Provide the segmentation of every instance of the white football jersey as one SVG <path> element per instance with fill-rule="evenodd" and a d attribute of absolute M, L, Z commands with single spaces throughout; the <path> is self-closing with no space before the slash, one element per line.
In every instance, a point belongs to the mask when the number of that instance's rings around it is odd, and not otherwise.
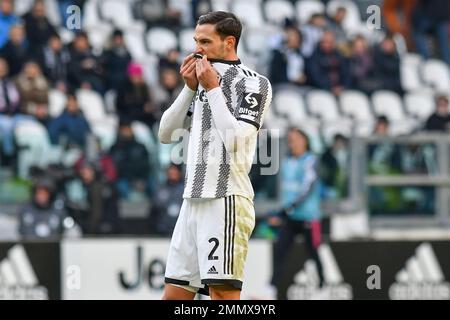
<path fill-rule="evenodd" d="M 242 144 L 238 144 L 236 151 L 231 155 L 225 150 L 225 145 L 219 135 L 213 120 L 211 110 L 215 105 L 209 105 L 205 89 L 200 84 L 187 114 L 192 117 L 189 139 L 185 183 L 184 198 L 219 198 L 234 195 L 240 195 L 253 200 L 254 194 L 249 175 L 257 143 L 257 132 Z M 270 105 L 272 97 L 272 90 L 271 85 L 267 78 L 246 67 L 239 61 L 209 60 L 220 76 L 220 85 L 229 111 L 239 121 L 243 121 L 252 124 L 259 130 L 262 125 L 264 117 Z"/>

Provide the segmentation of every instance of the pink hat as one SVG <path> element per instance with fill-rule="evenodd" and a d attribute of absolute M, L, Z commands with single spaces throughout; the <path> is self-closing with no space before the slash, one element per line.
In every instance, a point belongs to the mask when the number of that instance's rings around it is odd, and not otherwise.
<path fill-rule="evenodd" d="M 143 70 L 141 65 L 136 62 L 130 62 L 128 66 L 127 71 L 129 76 L 142 76 L 143 74 Z"/>

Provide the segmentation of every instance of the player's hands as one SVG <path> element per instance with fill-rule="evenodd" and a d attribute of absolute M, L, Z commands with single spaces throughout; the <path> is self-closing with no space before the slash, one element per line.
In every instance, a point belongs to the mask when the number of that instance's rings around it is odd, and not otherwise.
<path fill-rule="evenodd" d="M 205 90 L 208 91 L 217 87 L 219 87 L 219 79 L 217 71 L 215 70 L 207 59 L 205 54 L 202 59 L 197 59 L 196 66 L 196 72 L 197 78 L 200 83 Z"/>
<path fill-rule="evenodd" d="M 193 53 L 189 55 L 184 59 L 180 68 L 180 74 L 182 77 L 185 83 L 191 90 L 195 91 L 197 90 L 199 81 L 198 81 L 196 73 L 196 58 L 194 58 L 194 54 Z"/>

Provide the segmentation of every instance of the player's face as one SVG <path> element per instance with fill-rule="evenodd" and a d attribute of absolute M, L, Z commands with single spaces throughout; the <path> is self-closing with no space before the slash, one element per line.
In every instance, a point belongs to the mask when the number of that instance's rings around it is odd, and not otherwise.
<path fill-rule="evenodd" d="M 194 41 L 196 42 L 196 46 L 195 53 L 199 53 L 203 55 L 207 55 L 208 58 L 217 59 L 226 59 L 226 52 L 227 40 L 228 36 L 222 39 L 215 29 L 215 25 L 209 24 L 203 24 L 201 25 L 197 25 L 195 29 Z"/>

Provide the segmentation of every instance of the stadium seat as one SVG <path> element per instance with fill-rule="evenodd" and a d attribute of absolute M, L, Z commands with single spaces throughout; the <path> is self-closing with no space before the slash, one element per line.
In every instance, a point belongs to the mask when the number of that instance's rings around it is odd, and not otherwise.
<path fill-rule="evenodd" d="M 109 150 L 116 140 L 117 136 L 117 121 L 115 124 L 111 122 L 100 122 L 96 123 L 92 126 L 92 130 L 94 134 L 97 138 L 99 138 L 102 150 Z"/>
<path fill-rule="evenodd" d="M 19 1 L 15 1 L 14 6 L 14 11 L 17 16 L 22 16 L 28 12 L 31 9 L 34 2 L 34 0 L 23 0 Z"/>
<path fill-rule="evenodd" d="M 330 124 L 324 125 L 321 127 L 321 131 L 324 142 L 326 146 L 330 146 L 333 142 L 333 139 L 336 134 L 340 134 L 348 138 L 352 137 L 352 124 L 347 121 L 337 121 L 337 122 Z"/>
<path fill-rule="evenodd" d="M 141 61 L 144 71 L 144 75 L 145 79 L 149 85 L 153 85 L 157 84 L 159 80 L 158 71 L 158 64 L 159 60 L 157 56 L 154 54 L 149 54 Z"/>
<path fill-rule="evenodd" d="M 344 0 L 332 0 L 327 3 L 326 11 L 329 16 L 333 16 L 339 7 L 343 7 L 347 9 L 347 14 L 343 22 L 343 26 L 345 30 L 360 30 L 362 23 L 360 13 L 358 8 L 354 1 Z"/>
<path fill-rule="evenodd" d="M 104 104 L 106 113 L 111 114 L 115 114 L 116 112 L 116 103 L 117 93 L 116 91 L 111 89 L 106 92 L 104 96 Z"/>
<path fill-rule="evenodd" d="M 126 29 L 136 23 L 132 15 L 131 6 L 131 2 L 124 0 L 104 0 L 99 2 L 100 6 L 100 10 L 102 17 L 106 20 L 113 22 L 114 25 L 122 29 Z"/>
<path fill-rule="evenodd" d="M 322 90 L 312 90 L 306 95 L 306 99 L 310 113 L 318 116 L 321 120 L 326 121 L 334 121 L 340 118 L 338 107 L 335 97 L 328 91 Z"/>
<path fill-rule="evenodd" d="M 390 126 L 392 134 L 403 134 L 410 133 L 412 129 L 418 126 L 418 122 L 408 117 L 405 113 L 403 107 L 403 102 L 401 98 L 397 93 L 389 91 L 383 90 L 379 90 L 372 95 L 372 103 L 374 111 L 377 115 L 383 115 L 388 118 L 392 125 Z"/>
<path fill-rule="evenodd" d="M 212 9 L 214 11 L 229 11 L 230 3 L 234 0 L 214 0 L 216 1 L 211 1 Z"/>
<path fill-rule="evenodd" d="M 47 130 L 43 125 L 36 121 L 32 120 L 27 120 L 25 121 L 19 122 L 15 129 L 14 133 L 17 144 L 19 148 L 18 157 L 18 173 L 20 177 L 25 179 L 29 177 L 29 168 L 34 165 L 36 166 L 43 167 L 51 163 L 56 163 L 61 155 L 61 150 L 57 147 L 51 145 Z"/>
<path fill-rule="evenodd" d="M 414 116 L 423 121 L 424 121 L 434 112 L 435 108 L 435 103 L 432 94 L 421 92 L 412 92 L 405 95 L 404 100 L 406 109 L 408 113 Z"/>
<path fill-rule="evenodd" d="M 279 32 L 278 28 L 267 26 L 264 27 L 256 28 L 250 28 L 244 29 L 242 36 L 246 52 L 255 56 L 259 56 L 268 51 L 269 41 L 271 37 Z"/>
<path fill-rule="evenodd" d="M 91 27 L 87 30 L 90 45 L 98 52 L 101 52 L 107 43 L 113 31 L 113 26 L 109 24 L 105 23 L 102 23 L 95 26 Z"/>
<path fill-rule="evenodd" d="M 164 55 L 171 49 L 177 48 L 177 39 L 175 33 L 170 30 L 166 28 L 154 27 L 156 28 L 152 28 L 147 32 L 146 37 L 147 46 L 150 52 L 161 55 Z"/>
<path fill-rule="evenodd" d="M 293 18 L 295 15 L 295 9 L 291 2 L 284 0 L 269 0 L 264 3 L 264 13 L 266 18 L 269 23 L 279 26 L 281 26 L 285 18 Z"/>
<path fill-rule="evenodd" d="M 146 47 L 144 41 L 144 37 L 143 33 L 134 31 L 126 31 L 124 34 L 124 40 L 127 47 L 133 59 L 137 61 L 140 61 L 145 58 L 146 54 L 147 54 L 146 49 Z"/>
<path fill-rule="evenodd" d="M 271 134 L 274 136 L 280 137 L 284 137 L 289 126 L 288 120 L 286 118 L 278 116 L 274 111 L 272 107 L 271 107 L 267 110 L 264 121 L 263 126 L 266 129 L 271 130 Z"/>
<path fill-rule="evenodd" d="M 92 90 L 79 89 L 76 94 L 80 108 L 83 112 L 89 122 L 100 121 L 107 119 L 106 115 L 102 97 L 96 92 Z"/>
<path fill-rule="evenodd" d="M 257 28 L 264 26 L 264 21 L 262 13 L 261 4 L 261 0 L 236 0 L 231 3 L 230 7 L 231 11 L 239 17 L 245 29 L 250 27 Z"/>
<path fill-rule="evenodd" d="M 285 116 L 291 124 L 300 123 L 304 121 L 308 117 L 307 115 L 303 97 L 295 88 L 285 87 L 277 90 L 274 94 L 273 101 L 273 105 L 276 113 Z"/>
<path fill-rule="evenodd" d="M 394 121 L 400 121 L 405 118 L 405 115 L 403 109 L 401 97 L 396 93 L 391 91 L 383 90 L 379 90 L 373 94 L 372 99 L 373 106 L 374 108 L 374 112 L 378 115 L 385 115 L 389 120 Z"/>
<path fill-rule="evenodd" d="M 62 25 L 62 21 L 59 9 L 59 4 L 57 0 L 45 0 L 46 14 L 46 15 L 50 22 L 51 23 L 55 26 L 60 26 Z M 18 2 L 20 1 L 16 1 L 16 3 Z"/>
<path fill-rule="evenodd" d="M 86 2 L 83 8 L 83 16 L 82 23 L 83 29 L 89 29 L 98 25 L 102 23 L 99 14 L 99 0 L 89 0 L 91 1 L 86 1 Z"/>
<path fill-rule="evenodd" d="M 50 89 L 48 97 L 49 97 L 49 103 L 48 108 L 49 106 L 49 112 L 50 116 L 55 117 L 59 116 L 63 111 L 65 107 L 67 99 L 65 95 L 65 94 L 58 90 L 54 89 Z"/>
<path fill-rule="evenodd" d="M 183 54 L 187 54 L 193 52 L 195 49 L 195 43 L 193 37 L 194 39 L 195 30 L 192 28 L 186 28 L 182 30 L 181 30 L 179 34 L 179 44 L 180 50 Z"/>
<path fill-rule="evenodd" d="M 298 20 L 301 24 L 303 24 L 307 23 L 310 18 L 313 14 L 320 13 L 324 14 L 325 12 L 325 7 L 323 3 L 319 1 L 315 0 L 298 0 L 296 3 L 296 9 Z"/>
<path fill-rule="evenodd" d="M 345 90 L 339 97 L 339 101 L 341 109 L 344 114 L 349 116 L 359 122 L 369 121 L 373 121 L 373 115 L 370 106 L 370 102 L 367 96 L 363 93 L 359 91 L 353 90 Z"/>
<path fill-rule="evenodd" d="M 402 56 L 401 61 L 400 69 L 401 81 L 402 87 L 407 91 L 412 91 L 423 90 L 424 86 L 420 78 L 419 71 L 419 67 L 422 61 L 421 55 L 415 54 L 406 54 Z"/>
<path fill-rule="evenodd" d="M 425 82 L 435 90 L 441 92 L 446 92 L 450 91 L 450 78 L 449 69 L 447 65 L 443 61 L 435 59 L 429 59 L 422 64 L 422 75 Z"/>
<path fill-rule="evenodd" d="M 59 35 L 63 44 L 67 45 L 71 43 L 73 40 L 75 36 L 75 33 L 68 29 L 64 27 L 60 27 L 58 30 Z"/>

